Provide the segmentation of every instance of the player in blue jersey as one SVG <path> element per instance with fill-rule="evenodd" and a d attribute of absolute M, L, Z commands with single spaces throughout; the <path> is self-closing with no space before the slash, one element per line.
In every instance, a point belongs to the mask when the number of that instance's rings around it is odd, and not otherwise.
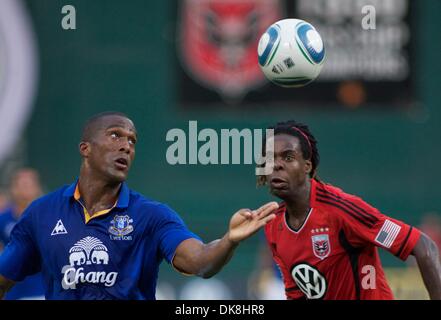
<path fill-rule="evenodd" d="M 155 299 L 155 290 L 160 262 L 164 259 L 173 265 L 178 271 L 207 278 L 214 275 L 228 262 L 239 242 L 255 233 L 275 216 L 272 212 L 278 207 L 277 203 L 271 202 L 254 211 L 243 209 L 232 215 L 227 233 L 221 238 L 205 245 L 199 237 L 189 231 L 178 215 L 168 206 L 147 198 L 129 189 L 125 182 L 134 157 L 137 134 L 133 122 L 123 114 L 112 112 L 95 115 L 85 125 L 79 149 L 82 159 L 79 177 L 77 181 L 35 201 L 27 208 L 22 218 L 12 231 L 11 240 L 0 258 L 0 297 L 15 283 L 39 271 L 43 274 L 45 285 L 45 295 L 47 299 Z"/>
<path fill-rule="evenodd" d="M 10 197 L 11 198 L 7 205 L 6 209 L 0 211 L 0 243 L 3 247 L 9 243 L 11 231 L 28 205 L 43 193 L 42 192 L 38 173 L 34 170 L 30 168 L 22 168 L 15 171 L 12 176 L 9 189 Z M 28 277 L 23 281 L 17 284 L 13 289 L 9 291 L 5 297 L 6 300 L 29 299 L 40 299 L 44 298 L 44 293 L 43 282 L 41 272 Z"/>

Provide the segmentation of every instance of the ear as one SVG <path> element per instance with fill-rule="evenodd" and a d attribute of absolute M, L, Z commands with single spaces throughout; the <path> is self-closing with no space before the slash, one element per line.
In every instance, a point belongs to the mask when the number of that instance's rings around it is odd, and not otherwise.
<path fill-rule="evenodd" d="M 309 174 L 312 170 L 312 164 L 311 160 L 305 160 L 305 173 L 309 175 Z"/>
<path fill-rule="evenodd" d="M 81 141 L 79 145 L 79 151 L 82 158 L 87 158 L 90 153 L 90 147 L 91 147 L 89 142 L 87 142 Z"/>

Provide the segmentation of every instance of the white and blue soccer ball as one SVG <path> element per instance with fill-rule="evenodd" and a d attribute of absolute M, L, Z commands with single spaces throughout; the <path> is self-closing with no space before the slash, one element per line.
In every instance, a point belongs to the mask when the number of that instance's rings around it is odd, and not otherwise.
<path fill-rule="evenodd" d="M 314 27 L 308 22 L 298 19 L 285 19 L 276 22 L 269 27 L 261 37 L 258 46 L 258 61 L 261 68 L 266 77 L 275 84 L 285 87 L 301 87 L 313 81 L 320 73 L 325 60 L 325 49 L 323 41 L 320 35 Z"/>

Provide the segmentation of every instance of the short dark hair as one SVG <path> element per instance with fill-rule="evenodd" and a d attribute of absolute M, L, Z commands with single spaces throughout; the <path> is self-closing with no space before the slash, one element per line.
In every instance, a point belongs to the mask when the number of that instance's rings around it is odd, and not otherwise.
<path fill-rule="evenodd" d="M 119 116 L 124 117 L 129 119 L 127 115 L 121 112 L 113 111 L 105 111 L 107 112 L 102 112 L 92 116 L 85 123 L 83 128 L 82 133 L 81 141 L 86 142 L 90 142 L 92 138 L 96 132 L 97 128 L 97 125 L 101 119 L 102 119 L 109 116 Z"/>
<path fill-rule="evenodd" d="M 299 123 L 294 120 L 289 120 L 287 121 L 278 123 L 274 126 L 267 128 L 274 130 L 274 136 L 278 134 L 287 134 L 298 138 L 299 140 L 303 158 L 311 161 L 312 165 L 312 169 L 309 174 L 312 179 L 316 177 L 318 165 L 319 165 L 320 157 L 317 147 L 317 141 L 313 135 L 310 131 L 308 126 L 302 123 Z M 266 181 L 266 176 L 257 176 L 257 182 L 258 186 L 265 185 Z M 266 140 L 264 142 L 264 149 Z"/>

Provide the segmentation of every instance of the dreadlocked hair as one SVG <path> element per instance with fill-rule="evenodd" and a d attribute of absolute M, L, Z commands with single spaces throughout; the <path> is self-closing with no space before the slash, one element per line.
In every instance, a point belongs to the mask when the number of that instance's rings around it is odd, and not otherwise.
<path fill-rule="evenodd" d="M 288 120 L 290 121 L 276 123 L 278 124 L 267 129 L 274 129 L 274 136 L 278 134 L 287 134 L 298 138 L 300 143 L 301 151 L 303 156 L 305 160 L 310 160 L 312 164 L 312 169 L 309 175 L 312 178 L 317 178 L 317 170 L 320 160 L 320 156 L 317 147 L 317 141 L 310 131 L 307 125 L 297 122 L 293 120 Z M 266 176 L 257 176 L 257 186 L 262 186 L 266 184 Z M 263 147 L 265 151 L 266 145 L 266 138 L 263 143 Z"/>

